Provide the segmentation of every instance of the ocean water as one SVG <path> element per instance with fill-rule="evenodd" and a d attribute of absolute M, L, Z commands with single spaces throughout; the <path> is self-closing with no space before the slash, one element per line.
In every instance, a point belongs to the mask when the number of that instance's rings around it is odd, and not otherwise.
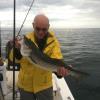
<path fill-rule="evenodd" d="M 75 67 L 79 69 L 89 73 L 91 75 L 83 80 L 80 80 L 78 81 L 70 77 L 66 77 L 66 80 L 69 85 L 70 88 L 76 100 L 100 100 L 100 29 L 67 29 L 65 30 L 55 30 L 58 38 L 61 44 L 62 52 L 64 56 L 65 61 L 69 64 L 72 64 L 74 68 Z"/>
<path fill-rule="evenodd" d="M 89 73 L 90 75 L 89 77 L 85 78 L 82 80 L 77 80 L 69 76 L 64 78 L 66 79 L 66 83 L 67 82 L 72 93 L 75 98 L 75 100 L 100 100 L 100 28 L 86 28 L 82 29 L 54 29 L 55 34 L 56 32 L 56 37 L 57 37 L 61 45 L 62 54 L 63 54 L 65 62 L 69 64 L 71 64 L 77 69 L 82 70 Z M 5 58 L 5 46 L 8 40 L 12 38 L 13 34 L 11 33 L 13 33 L 12 29 L 2 29 L 2 54 Z M 26 32 L 33 30 L 31 29 L 23 29 L 21 33 L 22 34 L 28 33 Z"/>

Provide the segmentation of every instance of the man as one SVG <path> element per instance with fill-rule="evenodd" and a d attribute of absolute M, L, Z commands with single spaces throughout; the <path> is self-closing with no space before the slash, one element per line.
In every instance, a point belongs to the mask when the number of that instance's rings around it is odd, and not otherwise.
<path fill-rule="evenodd" d="M 23 57 L 19 51 L 18 49 L 20 49 L 20 45 L 17 40 L 15 43 L 16 45 L 16 52 L 15 56 L 17 60 L 20 64 L 21 66 L 19 74 L 18 84 L 19 90 L 20 88 L 21 100 L 53 100 L 53 96 L 52 79 L 52 72 L 39 68 L 35 66 L 26 59 L 28 58 Z M 34 19 L 33 23 L 32 23 L 34 31 L 30 33 L 26 34 L 26 36 L 27 38 L 32 40 L 41 51 L 49 56 L 49 57 L 59 59 L 63 59 L 60 48 L 59 44 L 54 34 L 54 33 L 48 31 L 49 29 L 49 22 L 48 18 L 44 15 L 40 14 L 42 15 L 37 15 Z M 62 77 L 67 75 L 69 71 L 62 66 L 61 65 L 58 69 L 57 75 L 62 76 Z"/>

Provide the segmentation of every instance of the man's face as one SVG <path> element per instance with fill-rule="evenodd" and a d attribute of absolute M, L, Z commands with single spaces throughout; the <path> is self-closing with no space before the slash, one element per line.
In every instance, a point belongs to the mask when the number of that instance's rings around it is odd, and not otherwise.
<path fill-rule="evenodd" d="M 33 26 L 35 34 L 36 35 L 38 39 L 43 39 L 46 35 L 48 31 L 49 27 L 49 24 L 45 22 L 40 21 L 42 22 L 38 21 L 35 23 L 33 23 Z"/>

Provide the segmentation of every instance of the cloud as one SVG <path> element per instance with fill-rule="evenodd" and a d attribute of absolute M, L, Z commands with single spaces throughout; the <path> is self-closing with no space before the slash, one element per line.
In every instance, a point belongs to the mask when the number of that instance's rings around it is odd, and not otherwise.
<path fill-rule="evenodd" d="M 9 2 L 6 1 L 8 0 L 0 0 L 0 10 L 10 8 L 14 7 L 13 6 L 13 0 L 9 0 Z"/>
<path fill-rule="evenodd" d="M 14 0 L 8 0 L 10 1 L 6 0 L 0 0 L 0 10 L 3 10 L 4 8 L 4 10 L 9 8 L 12 9 L 13 7 Z M 16 0 L 16 8 L 22 7 L 25 6 L 30 6 L 30 5 L 32 1 L 33 0 Z"/>
<path fill-rule="evenodd" d="M 48 16 L 52 25 L 54 26 L 61 27 L 67 26 L 67 27 L 71 26 L 76 27 L 84 27 L 82 26 L 91 27 L 100 26 L 100 8 L 100 1 L 98 0 L 35 0 L 32 8 L 29 14 L 26 22 L 29 27 L 31 26 L 31 22 L 36 14 L 41 13 L 47 14 L 45 15 Z M 6 25 L 10 25 L 10 21 L 12 21 L 13 17 L 13 0 L 9 0 L 9 3 L 8 0 L 0 0 L 0 18 L 3 23 L 7 23 L 7 20 L 9 24 Z M 26 14 L 32 1 L 33 0 L 16 0 L 16 16 L 18 26 L 21 25 L 22 22 L 25 17 Z"/>
<path fill-rule="evenodd" d="M 38 7 L 41 6 L 39 7 L 48 6 L 58 6 L 71 5 L 76 7 L 85 8 L 94 7 L 92 8 L 99 6 L 100 4 L 100 0 L 34 0 L 34 4 L 38 5 Z M 13 6 L 13 0 L 9 0 L 9 3 L 8 0 L 0 0 L 0 8 L 5 8 L 3 9 L 8 8 L 12 8 Z M 30 5 L 33 0 L 16 0 L 16 3 L 17 7 L 23 6 L 21 7 L 26 6 L 30 6 Z"/>

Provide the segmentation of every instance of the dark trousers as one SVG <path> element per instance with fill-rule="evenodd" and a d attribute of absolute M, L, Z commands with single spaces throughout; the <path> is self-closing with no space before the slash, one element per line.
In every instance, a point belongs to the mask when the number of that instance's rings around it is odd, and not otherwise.
<path fill-rule="evenodd" d="M 45 90 L 39 92 L 35 94 L 30 92 L 25 91 L 22 89 L 20 89 L 20 100 L 53 100 L 53 88 L 52 87 Z"/>

